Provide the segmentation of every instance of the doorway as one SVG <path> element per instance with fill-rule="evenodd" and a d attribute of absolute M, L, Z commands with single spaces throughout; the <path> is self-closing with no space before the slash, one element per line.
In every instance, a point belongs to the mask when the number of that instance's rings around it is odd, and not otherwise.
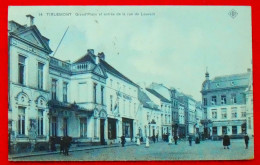
<path fill-rule="evenodd" d="M 100 141 L 101 145 L 105 145 L 104 133 L 104 129 L 105 119 L 100 119 Z"/>

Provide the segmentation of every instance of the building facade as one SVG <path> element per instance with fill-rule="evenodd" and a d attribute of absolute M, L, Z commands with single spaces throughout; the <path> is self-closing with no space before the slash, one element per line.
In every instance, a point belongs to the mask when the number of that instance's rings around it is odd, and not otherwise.
<path fill-rule="evenodd" d="M 207 126 L 209 131 L 210 136 L 213 138 L 221 136 L 225 134 L 236 136 L 246 133 L 246 102 L 245 91 L 248 87 L 250 75 L 252 74 L 251 71 L 246 72 L 248 73 L 216 77 L 210 81 L 208 71 L 205 75 L 206 79 L 203 83 L 201 92 L 202 94 L 203 105 L 203 109 L 207 112 L 205 112 L 208 122 Z"/>
<path fill-rule="evenodd" d="M 43 36 L 38 29 L 33 23 L 33 18 L 31 15 L 27 15 L 29 22 L 27 25 L 21 25 L 11 20 L 8 25 L 9 51 L 9 101 L 8 117 L 9 131 L 9 151 L 18 152 L 26 150 L 31 147 L 31 143 L 36 141 L 44 147 L 48 147 L 49 134 L 48 119 L 49 108 L 47 104 L 49 99 L 49 85 L 48 81 L 49 69 L 49 55 L 52 51 L 49 46 L 49 39 Z"/>
<path fill-rule="evenodd" d="M 144 139 L 146 137 L 158 136 L 159 140 L 160 138 L 161 140 L 163 131 L 160 130 L 164 129 L 162 127 L 163 118 L 162 118 L 164 113 L 163 112 L 160 108 L 160 106 L 153 101 L 152 100 L 148 95 L 149 95 L 147 90 L 144 88 L 140 88 L 138 93 L 138 97 L 140 102 L 140 110 L 138 113 L 138 119 L 137 117 L 138 123 L 138 135 Z"/>

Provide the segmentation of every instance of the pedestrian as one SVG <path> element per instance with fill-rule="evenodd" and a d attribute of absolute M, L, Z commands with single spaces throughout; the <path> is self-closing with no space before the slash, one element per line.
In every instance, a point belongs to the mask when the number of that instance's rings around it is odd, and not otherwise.
<path fill-rule="evenodd" d="M 175 145 L 177 145 L 177 142 L 178 138 L 175 134 L 174 139 Z"/>
<path fill-rule="evenodd" d="M 190 134 L 188 138 L 189 144 L 191 147 L 192 145 L 192 136 Z"/>
<path fill-rule="evenodd" d="M 158 143 L 158 134 L 157 132 L 156 139 Z"/>
<path fill-rule="evenodd" d="M 168 144 L 171 145 L 172 143 L 172 135 L 170 134 L 168 134 Z"/>
<path fill-rule="evenodd" d="M 223 138 L 223 145 L 225 150 L 226 148 L 229 149 L 230 141 L 230 139 L 228 135 L 226 133 Z"/>
<path fill-rule="evenodd" d="M 140 138 L 138 134 L 137 136 L 137 146 L 141 145 L 140 144 Z"/>
<path fill-rule="evenodd" d="M 246 148 L 247 149 L 248 149 L 249 137 L 246 133 L 244 137 Z"/>
<path fill-rule="evenodd" d="M 149 148 L 149 137 L 147 135 L 146 140 L 146 146 L 144 147 Z"/>
<path fill-rule="evenodd" d="M 121 142 L 123 148 L 124 146 L 126 141 L 125 140 L 125 136 L 123 134 L 121 137 Z"/>
<path fill-rule="evenodd" d="M 61 137 L 60 140 L 60 154 L 65 154 L 64 141 L 64 137 Z"/>
<path fill-rule="evenodd" d="M 155 140 L 155 135 L 154 136 L 153 134 L 152 139 L 155 144 L 156 138 Z"/>

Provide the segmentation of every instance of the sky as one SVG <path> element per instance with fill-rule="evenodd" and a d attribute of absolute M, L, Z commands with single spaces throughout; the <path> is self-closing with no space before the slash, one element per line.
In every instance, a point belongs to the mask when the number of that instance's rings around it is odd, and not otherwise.
<path fill-rule="evenodd" d="M 250 6 L 156 6 L 58 6 L 10 6 L 8 20 L 13 20 L 23 25 L 27 24 L 26 14 L 30 14 L 34 16 L 34 23 L 40 31 L 42 35 L 50 39 L 50 46 L 54 53 L 67 28 L 69 28 L 61 43 L 54 57 L 63 60 L 71 60 L 72 62 L 85 55 L 88 49 L 94 49 L 95 53 L 104 52 L 106 61 L 123 74 L 135 82 L 148 84 L 152 82 L 161 83 L 168 87 L 173 87 L 182 92 L 191 96 L 198 101 L 202 100 L 200 91 L 202 84 L 205 79 L 205 73 L 207 67 L 211 79 L 217 76 L 242 73 L 246 72 L 247 68 L 251 68 L 252 54 L 251 10 Z M 232 9 L 238 14 L 233 19 L 229 14 Z"/>

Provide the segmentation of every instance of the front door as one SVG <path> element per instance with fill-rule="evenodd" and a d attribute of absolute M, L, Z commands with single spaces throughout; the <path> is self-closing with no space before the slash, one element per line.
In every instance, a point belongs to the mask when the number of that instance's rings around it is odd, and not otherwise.
<path fill-rule="evenodd" d="M 105 145 L 104 133 L 104 129 L 105 119 L 100 119 L 100 141 L 101 145 Z"/>

